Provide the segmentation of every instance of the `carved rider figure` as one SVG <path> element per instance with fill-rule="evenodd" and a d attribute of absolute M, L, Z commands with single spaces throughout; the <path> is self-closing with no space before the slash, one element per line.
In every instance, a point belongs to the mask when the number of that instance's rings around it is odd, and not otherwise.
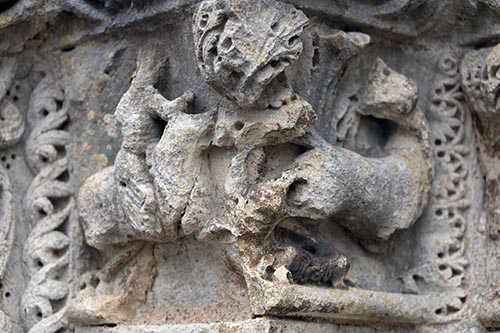
<path fill-rule="evenodd" d="M 199 68 L 206 82 L 232 103 L 232 107 L 198 114 L 185 113 L 194 96 L 189 91 L 174 101 L 167 101 L 153 86 L 163 61 L 157 53 L 140 53 L 136 78 L 120 102 L 115 113 L 125 137 L 114 165 L 87 179 L 79 194 L 80 215 L 88 244 L 102 249 L 111 244 L 139 240 L 166 242 L 191 234 L 201 237 L 206 233 L 230 235 L 228 254 L 240 265 L 246 278 L 252 280 L 270 279 L 268 271 L 289 270 L 293 283 L 341 284 L 349 266 L 347 257 L 337 251 L 334 246 L 321 240 L 309 228 L 309 221 L 331 220 L 342 225 L 370 251 L 380 251 L 391 235 L 412 225 L 425 207 L 432 177 L 433 162 L 427 121 L 416 105 L 417 89 L 415 82 L 390 69 L 380 59 L 376 62 L 358 113 L 388 120 L 394 125 L 385 148 L 385 155 L 379 158 L 369 158 L 329 144 L 311 129 L 316 117 L 310 104 L 292 90 L 284 70 L 298 58 L 302 49 L 301 33 L 307 24 L 307 17 L 291 5 L 271 0 L 251 2 L 240 0 L 207 0 L 200 4 L 194 16 L 194 39 Z M 265 149 L 288 143 L 297 147 L 297 154 L 278 169 L 272 167 L 274 160 Z M 223 174 L 223 182 L 213 176 L 209 172 Z M 209 169 L 215 162 L 220 164 L 220 170 Z M 349 38 L 346 33 L 338 38 Z"/>

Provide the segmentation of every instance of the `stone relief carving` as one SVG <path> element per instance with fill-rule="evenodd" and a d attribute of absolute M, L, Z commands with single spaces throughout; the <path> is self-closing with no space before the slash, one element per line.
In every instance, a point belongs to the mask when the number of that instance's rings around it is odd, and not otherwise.
<path fill-rule="evenodd" d="M 123 133 L 122 145 L 114 165 L 89 178 L 82 187 L 79 196 L 79 210 L 88 243 L 103 250 L 113 242 L 139 241 L 170 242 L 187 235 L 224 234 L 230 256 L 241 268 L 248 284 L 262 290 L 267 280 L 283 283 L 282 278 L 298 283 L 314 283 L 341 286 L 349 268 L 348 259 L 331 244 L 320 241 L 309 229 L 310 220 L 336 219 L 371 251 L 383 251 L 383 245 L 396 230 L 407 228 L 413 224 L 426 205 L 432 177 L 433 163 L 429 129 L 425 116 L 415 105 L 417 90 L 415 82 L 392 70 L 379 59 L 375 64 L 358 112 L 392 122 L 395 129 L 386 146 L 386 155 L 378 158 L 366 158 L 351 151 L 331 146 L 310 128 L 316 117 L 311 105 L 293 91 L 283 70 L 299 57 L 302 46 L 300 35 L 307 22 L 305 15 L 291 6 L 263 0 L 259 6 L 236 1 L 206 1 L 201 3 L 194 17 L 194 36 L 200 70 L 208 83 L 232 102 L 231 109 L 195 114 L 186 113 L 194 95 L 190 91 L 170 102 L 153 87 L 163 61 L 158 54 L 140 54 L 135 78 L 118 105 L 115 115 Z M 280 144 L 291 144 L 298 153 L 286 163 L 271 160 L 266 151 Z M 217 159 L 226 160 L 227 175 L 221 180 L 207 179 L 213 153 L 218 153 Z M 343 35 L 337 36 L 341 48 L 350 43 L 365 44 L 370 38 L 360 34 L 353 36 Z M 224 214 L 213 212 L 214 205 L 222 205 Z M 86 312 L 74 316 L 74 320 L 90 316 Z M 98 322 L 110 318 L 93 318 Z M 157 128 L 164 121 L 165 129 Z M 259 7 L 260 16 L 253 11 Z M 223 152 L 210 151 L 223 148 Z"/>
<path fill-rule="evenodd" d="M 438 315 L 445 316 L 455 313 L 462 309 L 467 299 L 467 270 L 469 266 L 469 261 L 466 250 L 465 237 L 467 225 L 467 213 L 472 201 L 471 194 L 467 189 L 468 180 L 473 176 L 473 167 L 476 159 L 473 148 L 466 144 L 473 136 L 471 120 L 464 99 L 464 95 L 459 84 L 458 62 L 450 56 L 445 56 L 439 62 L 434 85 L 431 90 L 429 107 L 435 118 L 436 128 L 433 133 L 435 154 L 442 171 L 437 175 L 431 197 L 431 213 L 435 219 L 434 226 L 427 226 L 431 229 L 438 229 L 438 232 L 427 232 L 422 240 L 429 255 L 438 259 L 431 265 L 425 264 L 409 271 L 404 280 L 409 291 L 418 293 L 422 289 L 435 285 L 445 289 L 451 289 L 456 292 L 455 296 L 450 298 L 442 307 L 435 310 Z"/>
<path fill-rule="evenodd" d="M 16 69 L 16 61 L 11 58 L 3 58 L 2 65 L 0 88 L 1 103 L 0 110 L 0 146 L 3 150 L 19 142 L 24 130 L 24 119 L 17 109 L 16 106 L 6 99 L 6 95 L 10 95 L 10 88 Z M 13 239 L 14 213 L 12 206 L 12 191 L 9 178 L 2 164 L 0 165 L 1 193 L 0 197 L 1 207 L 2 226 L 1 231 L 1 250 L 2 256 L 0 264 L 0 277 L 5 269 L 12 244 Z M 10 165 L 5 167 L 10 169 Z"/>
<path fill-rule="evenodd" d="M 498 217 L 498 200 L 496 195 L 498 186 L 498 175 L 496 170 L 497 152 L 496 145 L 498 141 L 498 121 L 495 116 L 500 106 L 500 75 L 499 71 L 500 61 L 500 47 L 496 46 L 470 52 L 465 55 L 461 65 L 461 84 L 464 90 L 466 99 L 476 118 L 476 124 L 479 136 L 480 159 L 484 170 L 485 192 L 485 212 L 486 228 L 490 237 L 495 240 L 499 239 Z M 495 283 L 488 287 L 488 300 L 482 305 L 489 309 L 481 316 L 481 320 L 491 327 L 497 327 L 499 322 L 498 307 L 494 304 L 496 297 L 497 287 Z"/>
<path fill-rule="evenodd" d="M 241 331 L 341 331 L 330 323 L 347 324 L 345 331 L 452 332 L 492 332 L 500 327 L 496 265 L 498 235 L 497 112 L 500 107 L 499 49 L 495 21 L 499 15 L 495 1 L 335 1 L 215 0 L 166 2 L 129 0 L 66 0 L 38 6 L 36 1 L 0 1 L 0 291 L 0 327 L 7 332 L 223 331 L 217 321 Z M 456 18 L 457 36 L 443 38 L 442 31 L 449 31 Z"/>
<path fill-rule="evenodd" d="M 4 58 L 0 60 L 2 67 L 0 71 L 1 80 L 0 81 L 0 149 L 5 149 L 19 142 L 24 130 L 24 119 L 14 104 L 6 98 L 11 94 L 10 88 L 17 68 L 16 60 L 12 58 Z M 7 164 L 4 166 L 0 165 L 0 246 L 0 279 L 3 279 L 4 274 L 9 258 L 13 244 L 14 239 L 15 217 L 12 188 L 10 180 L 5 168 L 10 169 L 11 165 Z M 0 311 L 0 327 L 6 331 L 11 329 L 10 321 L 4 312 Z M 5 156 L 1 158 L 6 160 Z"/>
<path fill-rule="evenodd" d="M 21 316 L 25 330 L 33 332 L 56 331 L 65 326 L 65 300 L 69 292 L 69 277 L 67 273 L 69 265 L 69 249 L 70 237 L 60 229 L 69 219 L 75 206 L 71 186 L 69 161 L 66 156 L 65 147 L 71 142 L 71 135 L 63 128 L 68 120 L 67 111 L 64 107 L 64 93 L 54 78 L 47 76 L 35 88 L 31 97 L 28 117 L 31 127 L 31 132 L 27 140 L 26 150 L 27 162 L 31 169 L 36 175 L 28 189 L 24 202 L 25 208 L 29 215 L 32 228 L 23 248 L 23 261 L 25 272 L 30 278 L 21 300 Z"/>
<path fill-rule="evenodd" d="M 462 78 L 461 82 L 465 90 L 467 99 L 478 118 L 477 122 L 482 144 L 481 147 L 483 163 L 489 165 L 494 162 L 496 154 L 496 150 L 495 146 L 497 141 L 496 131 L 497 123 L 495 116 L 500 107 L 500 80 L 498 71 L 500 63 L 500 48 L 497 46 L 469 53 L 465 56 L 461 66 L 461 70 Z M 490 236 L 497 239 L 500 232 L 497 225 L 497 220 L 496 216 L 498 203 L 495 195 L 497 178 L 494 169 L 490 171 L 486 172 L 486 185 L 488 189 L 486 197 L 486 204 L 489 206 L 487 220 Z"/>

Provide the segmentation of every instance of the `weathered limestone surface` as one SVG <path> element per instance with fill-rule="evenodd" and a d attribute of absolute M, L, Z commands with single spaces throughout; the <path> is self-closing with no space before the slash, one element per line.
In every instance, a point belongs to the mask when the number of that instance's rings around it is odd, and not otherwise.
<path fill-rule="evenodd" d="M 500 0 L 103 0 L 0 0 L 0 332 L 60 333 L 267 332 L 367 332 L 432 333 L 500 332 Z"/>

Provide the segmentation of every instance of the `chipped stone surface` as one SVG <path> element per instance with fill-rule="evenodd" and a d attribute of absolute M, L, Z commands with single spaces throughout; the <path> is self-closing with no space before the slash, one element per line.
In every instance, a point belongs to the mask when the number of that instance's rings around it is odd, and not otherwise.
<path fill-rule="evenodd" d="M 492 332 L 500 328 L 498 257 L 500 233 L 499 149 L 500 75 L 500 2 L 496 0 L 352 0 L 172 0 L 0 0 L 0 331 L 11 332 L 336 332 Z"/>

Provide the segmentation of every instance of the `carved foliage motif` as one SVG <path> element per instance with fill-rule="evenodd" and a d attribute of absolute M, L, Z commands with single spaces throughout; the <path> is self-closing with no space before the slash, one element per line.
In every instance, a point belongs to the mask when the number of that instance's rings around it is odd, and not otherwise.
<path fill-rule="evenodd" d="M 464 99 L 458 80 L 458 64 L 454 59 L 446 58 L 439 63 L 441 73 L 444 77 L 440 84 L 433 92 L 431 110 L 445 125 L 439 136 L 435 136 L 435 152 L 439 162 L 446 172 L 436 185 L 436 189 L 434 193 L 435 207 L 434 215 L 439 219 L 444 219 L 451 231 L 451 236 L 448 242 L 437 255 L 440 259 L 437 264 L 442 275 L 448 282 L 451 287 L 464 287 L 466 283 L 466 269 L 468 265 L 466 257 L 465 232 L 467 217 L 465 213 L 472 202 L 471 192 L 467 190 L 468 181 L 472 176 L 473 164 L 476 159 L 474 146 L 470 144 L 474 137 L 472 130 L 470 115 Z"/>
<path fill-rule="evenodd" d="M 498 174 L 500 131 L 500 120 L 498 116 L 500 111 L 500 43 L 495 46 L 482 48 L 470 51 L 465 55 L 460 66 L 461 77 L 460 83 L 465 94 L 465 98 L 474 116 L 474 123 L 477 129 L 479 140 L 479 154 L 483 175 L 485 196 L 483 208 L 487 231 L 490 238 L 497 241 L 500 237 L 500 229 L 499 216 L 500 199 L 499 190 L 500 178 Z M 492 281 L 480 307 L 486 309 L 479 314 L 484 324 L 492 330 L 498 327 L 500 320 L 500 313 L 498 305 L 498 281 Z M 495 1 L 489 1 L 491 6 Z"/>
<path fill-rule="evenodd" d="M 439 62 L 437 78 L 437 83 L 431 92 L 429 111 L 436 120 L 434 124 L 434 141 L 435 153 L 439 168 L 430 203 L 436 231 L 424 234 L 422 240 L 432 252 L 429 257 L 434 259 L 431 276 L 424 272 L 413 272 L 413 279 L 420 278 L 431 284 L 436 284 L 441 288 L 455 291 L 455 296 L 449 298 L 447 305 L 436 310 L 436 314 L 444 316 L 453 314 L 462 309 L 467 298 L 467 269 L 469 265 L 466 244 L 466 229 L 470 219 L 469 212 L 473 193 L 469 188 L 477 158 L 474 146 L 474 138 L 470 116 L 459 81 L 458 62 L 450 57 L 445 57 Z"/>
<path fill-rule="evenodd" d="M 499 177 L 496 171 L 496 165 L 499 160 L 499 145 L 500 141 L 499 134 L 500 122 L 498 116 L 500 112 L 500 44 L 493 47 L 472 51 L 465 55 L 460 67 L 461 73 L 461 83 L 464 90 L 466 99 L 469 104 L 471 109 L 476 116 L 475 121 L 479 134 L 481 155 L 481 162 L 485 166 L 486 196 L 486 218 L 489 235 L 494 239 L 500 239 L 499 209 L 500 205 L 499 197 Z"/>
<path fill-rule="evenodd" d="M 13 79 L 16 72 L 17 65 L 15 60 L 11 58 L 0 59 L 0 151 L 14 145 L 20 140 L 24 130 L 24 119 L 15 105 L 6 98 L 11 94 L 10 90 Z M 12 247 L 14 222 L 12 197 L 10 181 L 4 167 L 0 164 L 0 253 L 1 257 L 0 262 L 0 278 L 2 277 L 10 252 L 11 245 Z"/>
<path fill-rule="evenodd" d="M 45 77 L 33 91 L 29 112 L 29 120 L 32 130 L 26 146 L 26 154 L 29 165 L 36 174 L 27 192 L 24 203 L 30 218 L 31 231 L 24 246 L 23 261 L 25 272 L 30 278 L 21 301 L 21 316 L 25 329 L 30 332 L 55 332 L 64 327 L 66 321 L 65 316 L 66 302 L 69 292 L 69 249 L 70 238 L 65 228 L 71 218 L 75 204 L 71 184 L 70 167 L 65 148 L 71 138 L 65 127 L 68 121 L 67 111 L 64 107 L 64 93 L 53 78 Z"/>
<path fill-rule="evenodd" d="M 4 58 L 0 60 L 0 77 L 2 77 L 2 81 L 0 83 L 0 95 L 2 98 L 0 102 L 0 148 L 5 148 L 16 144 L 20 139 L 24 131 L 24 119 L 14 104 L 4 97 L 10 95 L 10 88 L 17 66 L 16 61 L 12 58 Z"/>
<path fill-rule="evenodd" d="M 17 64 L 15 60 L 11 58 L 0 59 L 0 151 L 8 148 L 18 143 L 24 131 L 24 119 L 15 105 L 6 98 L 11 94 L 10 90 L 17 68 Z M 8 175 L 4 167 L 0 163 L 0 280 L 3 279 L 7 263 L 13 246 L 15 221 L 13 198 L 11 183 Z M 10 330 L 10 322 L 8 317 L 0 310 L 0 327 L 6 331 Z M 10 164 L 6 164 L 5 168 L 10 168 Z M 5 155 L 1 158 L 5 159 Z"/>

